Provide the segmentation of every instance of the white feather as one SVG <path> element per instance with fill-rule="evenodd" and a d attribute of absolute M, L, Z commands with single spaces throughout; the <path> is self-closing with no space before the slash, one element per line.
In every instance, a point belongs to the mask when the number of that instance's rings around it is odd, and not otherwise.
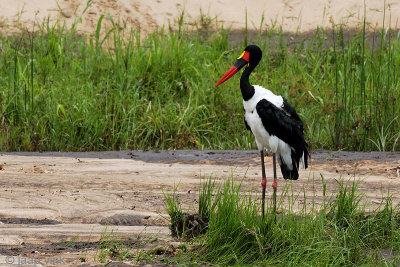
<path fill-rule="evenodd" d="M 265 99 L 273 104 L 281 110 L 283 106 L 283 98 L 274 94 L 270 91 L 258 85 L 254 85 L 255 93 L 252 98 L 247 101 L 243 101 L 244 108 L 245 112 L 245 118 L 247 123 L 251 129 L 255 137 L 257 146 L 260 151 L 264 149 L 264 148 L 278 155 L 278 162 L 281 163 L 280 157 L 291 171 L 293 169 L 291 155 L 291 149 L 289 145 L 280 139 L 276 136 L 270 135 L 266 130 L 256 110 L 257 103 L 261 100 Z"/>
<path fill-rule="evenodd" d="M 301 160 L 302 168 L 305 169 L 304 155 L 304 151 L 301 158 Z"/>

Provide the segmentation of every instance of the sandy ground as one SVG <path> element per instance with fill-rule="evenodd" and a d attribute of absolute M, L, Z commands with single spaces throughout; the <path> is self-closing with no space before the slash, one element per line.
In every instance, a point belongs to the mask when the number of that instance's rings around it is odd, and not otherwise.
<path fill-rule="evenodd" d="M 0 153 L 1 166 L 0 175 L 0 267 L 13 257 L 14 261 L 32 259 L 51 260 L 61 256 L 66 265 L 73 266 L 81 263 L 81 258 L 85 258 L 87 264 L 94 264 L 94 256 L 102 232 L 113 230 L 116 238 L 128 240 L 131 247 L 148 248 L 158 245 L 168 245 L 173 241 L 166 224 L 163 192 L 170 191 L 178 184 L 178 194 L 184 207 L 193 211 L 197 203 L 200 178 L 211 176 L 221 182 L 231 175 L 240 181 L 244 176 L 243 191 L 251 190 L 256 193 L 260 191 L 261 174 L 258 153 L 254 151 L 121 151 L 123 152 L 81 153 Z M 318 204 L 322 198 L 322 186 L 320 174 L 327 180 L 328 194 L 338 189 L 336 180 L 340 177 L 345 179 L 360 178 L 360 190 L 365 196 L 365 203 L 372 209 L 377 207 L 387 195 L 389 190 L 395 204 L 400 202 L 400 153 L 367 153 L 314 151 L 309 169 L 301 171 L 300 179 L 292 183 L 296 195 L 306 193 L 308 205 L 313 199 Z M 266 160 L 268 186 L 267 195 L 271 196 L 272 162 L 269 156 Z M 288 184 L 280 177 L 278 187 L 278 193 Z M 299 200 L 298 205 L 302 205 L 303 201 Z"/>
<path fill-rule="evenodd" d="M 293 32 L 314 30 L 318 27 L 328 28 L 334 24 L 342 24 L 348 27 L 355 27 L 359 26 L 364 14 L 364 0 L 285 0 L 281 1 L 263 0 L 197 0 L 193 1 L 179 0 L 93 0 L 90 6 L 82 17 L 82 23 L 78 24 L 78 29 L 83 32 L 93 33 L 96 29 L 97 21 L 102 14 L 109 14 L 119 25 L 121 29 L 136 29 L 140 28 L 143 33 L 149 33 L 162 26 L 176 25 L 177 17 L 184 12 L 185 16 L 185 22 L 189 24 L 199 23 L 203 13 L 203 18 L 211 18 L 219 24 L 234 29 L 240 29 L 244 27 L 247 9 L 248 25 L 250 30 L 258 30 L 263 17 L 263 29 L 274 26 L 282 27 L 284 31 Z M 87 1 L 81 0 L 1 0 L 0 5 L 0 32 L 13 32 L 24 27 L 31 30 L 33 21 L 40 22 L 49 18 L 53 22 L 57 21 L 66 22 L 69 26 L 80 17 L 86 7 Z M 365 11 L 368 24 L 373 28 L 391 25 L 395 29 L 399 28 L 400 5 L 397 1 L 383 0 L 367 0 Z M 383 15 L 385 11 L 385 20 Z"/>

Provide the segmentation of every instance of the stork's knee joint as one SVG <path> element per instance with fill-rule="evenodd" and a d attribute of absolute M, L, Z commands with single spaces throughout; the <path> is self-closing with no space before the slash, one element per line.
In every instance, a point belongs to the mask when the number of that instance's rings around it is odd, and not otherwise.
<path fill-rule="evenodd" d="M 262 179 L 261 186 L 262 184 L 262 188 L 266 188 L 266 179 L 264 176 Z"/>
<path fill-rule="evenodd" d="M 272 187 L 275 191 L 277 187 L 277 179 L 274 179 L 272 186 Z"/>

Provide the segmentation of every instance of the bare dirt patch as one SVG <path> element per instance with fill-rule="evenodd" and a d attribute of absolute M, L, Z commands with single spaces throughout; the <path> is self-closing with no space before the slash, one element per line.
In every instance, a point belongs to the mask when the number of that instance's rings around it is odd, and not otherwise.
<path fill-rule="evenodd" d="M 259 164 L 259 154 L 255 151 L 123 151 L 121 152 L 53 153 L 4 153 L 0 155 L 0 163 L 4 166 L 0 173 L 0 267 L 7 255 L 46 258 L 54 256 L 63 256 L 68 265 L 80 264 L 83 254 L 87 260 L 86 264 L 94 264 L 93 259 L 100 238 L 105 229 L 112 230 L 122 239 L 139 248 L 153 247 L 160 243 L 167 244 L 172 241 L 168 227 L 165 213 L 163 192 L 172 190 L 178 184 L 178 194 L 185 209 L 195 210 L 197 203 L 200 179 L 211 176 L 220 181 L 232 175 L 239 180 L 243 180 L 243 190 L 250 190 L 258 194 L 260 190 L 261 172 Z M 372 209 L 377 207 L 388 194 L 392 194 L 394 205 L 400 202 L 400 153 L 314 151 L 309 169 L 302 170 L 298 181 L 286 182 L 279 175 L 278 194 L 287 183 L 291 183 L 296 194 L 306 193 L 308 201 L 314 200 L 318 203 L 322 198 L 322 186 L 320 175 L 324 176 L 328 186 L 328 194 L 337 189 L 336 179 L 341 177 L 346 180 L 355 177 L 361 179 L 359 189 L 365 196 L 366 203 Z M 272 160 L 268 156 L 266 160 L 268 188 L 271 184 L 272 174 Z M 272 190 L 267 190 L 268 198 Z"/>
<path fill-rule="evenodd" d="M 334 24 L 340 24 L 352 28 L 360 26 L 364 13 L 364 1 L 356 0 L 347 1 L 315 0 L 298 1 L 292 0 L 266 2 L 262 1 L 225 0 L 215 1 L 206 0 L 200 1 L 168 0 L 147 1 L 143 0 L 129 1 L 125 0 L 93 0 L 78 24 L 78 31 L 86 33 L 94 33 L 99 17 L 104 14 L 109 14 L 118 25 L 119 29 L 139 29 L 145 34 L 151 33 L 156 29 L 162 27 L 176 26 L 178 17 L 184 13 L 185 23 L 192 25 L 196 24 L 201 25 L 207 22 L 216 22 L 225 28 L 229 27 L 233 30 L 244 29 L 247 10 L 248 29 L 253 30 L 258 30 L 263 16 L 263 28 L 280 27 L 286 32 L 296 32 L 313 31 L 318 28 L 330 28 Z M 10 33 L 26 28 L 31 30 L 34 20 L 38 23 L 48 20 L 53 24 L 57 21 L 61 24 L 66 23 L 69 27 L 79 18 L 86 7 L 87 1 L 76 0 L 4 0 L 0 4 L 0 32 Z M 390 25 L 394 30 L 399 28 L 398 22 L 400 11 L 400 5 L 394 1 L 369 0 L 365 9 L 367 24 L 372 28 Z M 386 17 L 382 17 L 385 11 Z"/>

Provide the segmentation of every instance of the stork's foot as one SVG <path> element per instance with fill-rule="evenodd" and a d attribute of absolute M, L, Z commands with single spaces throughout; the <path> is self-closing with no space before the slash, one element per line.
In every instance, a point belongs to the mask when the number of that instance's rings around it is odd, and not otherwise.
<path fill-rule="evenodd" d="M 262 188 L 266 188 L 266 182 L 267 184 L 266 179 L 265 177 L 262 177 L 262 183 L 261 181 Z"/>

